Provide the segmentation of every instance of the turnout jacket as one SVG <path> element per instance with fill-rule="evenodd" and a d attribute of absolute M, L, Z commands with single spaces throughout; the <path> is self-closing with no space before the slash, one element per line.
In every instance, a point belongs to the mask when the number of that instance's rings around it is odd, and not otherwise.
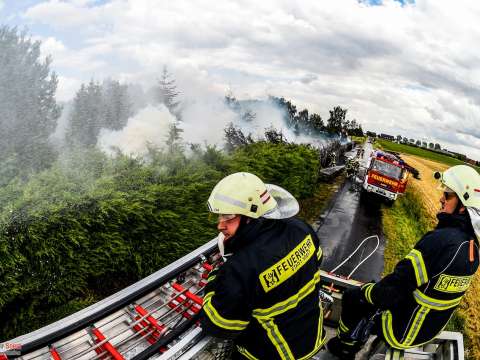
<path fill-rule="evenodd" d="M 479 265 L 479 245 L 468 218 L 464 215 L 454 215 L 442 213 L 436 215 L 439 221 L 437 227 L 423 236 L 408 255 L 396 265 L 394 271 L 375 284 L 367 284 L 362 289 L 367 301 L 382 309 L 381 332 L 386 342 L 393 348 L 403 349 L 427 343 L 435 337 L 446 325 L 454 310 L 459 304 L 465 292 L 469 287 L 471 280 Z"/>
<path fill-rule="evenodd" d="M 322 327 L 323 314 L 319 299 L 319 266 L 322 254 L 318 238 L 311 227 L 298 219 L 273 220 L 260 218 L 252 220 L 240 228 L 236 234 L 225 242 L 225 253 L 232 253 L 214 275 L 210 276 L 205 292 L 203 312 L 201 320 L 203 328 L 213 336 L 234 339 L 238 352 L 248 359 L 307 359 L 320 350 L 326 338 Z"/>

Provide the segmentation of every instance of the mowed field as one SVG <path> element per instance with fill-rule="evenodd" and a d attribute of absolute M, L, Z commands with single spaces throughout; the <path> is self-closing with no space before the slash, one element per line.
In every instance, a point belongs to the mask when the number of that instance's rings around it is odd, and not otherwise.
<path fill-rule="evenodd" d="M 420 214 L 427 217 L 426 222 L 423 222 L 422 227 L 432 229 L 437 222 L 436 215 L 440 206 L 439 200 L 441 195 L 441 191 L 438 187 L 438 183 L 433 177 L 434 171 L 442 171 L 446 169 L 451 165 L 427 159 L 412 155 L 402 154 L 402 158 L 410 165 L 419 170 L 420 174 L 420 180 L 415 179 L 411 176 L 408 184 L 410 199 L 408 193 L 405 199 L 398 199 L 399 204 L 395 204 L 391 209 L 385 209 L 384 215 L 387 217 L 384 221 L 387 226 L 386 233 L 388 238 L 393 237 L 393 232 L 400 231 L 405 231 L 396 222 L 391 220 L 405 209 L 412 206 L 411 200 L 414 199 L 421 204 Z M 462 327 L 466 342 L 466 348 L 468 359 L 480 359 L 480 272 L 477 272 L 471 285 L 468 291 L 464 297 L 457 314 L 453 319 L 454 324 L 449 324 L 450 329 L 453 325 L 457 329 Z M 398 261 L 398 251 L 385 260 L 390 262 L 391 269 L 393 261 Z M 391 244 L 386 246 L 398 249 L 400 244 Z M 388 233 L 392 234 L 388 237 Z"/>
<path fill-rule="evenodd" d="M 376 141 L 376 145 L 388 151 L 399 152 L 399 153 L 413 155 L 423 159 L 426 159 L 451 166 L 465 164 L 462 160 L 455 158 L 423 148 L 409 145 L 392 142 L 387 140 L 377 139 Z M 478 172 L 480 170 L 479 166 L 474 166 Z"/>

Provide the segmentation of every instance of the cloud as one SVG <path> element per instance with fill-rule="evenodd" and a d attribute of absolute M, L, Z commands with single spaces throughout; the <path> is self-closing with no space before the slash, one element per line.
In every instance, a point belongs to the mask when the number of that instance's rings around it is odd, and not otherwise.
<path fill-rule="evenodd" d="M 0 11 L 2 11 L 2 8 L 3 10 L 5 4 L 3 0 L 0 0 Z"/>
<path fill-rule="evenodd" d="M 93 77 L 119 77 L 148 84 L 153 83 L 165 63 L 173 70 L 185 99 L 197 96 L 204 85 L 209 91 L 219 94 L 232 87 L 238 97 L 264 97 L 269 94 L 285 97 L 326 117 L 333 106 L 340 105 L 349 109 L 348 116 L 357 119 L 367 129 L 419 138 L 434 136 L 436 140 L 449 139 L 453 148 L 470 147 L 472 157 L 480 157 L 477 120 L 480 110 L 480 54 L 474 45 L 480 41 L 480 28 L 475 26 L 480 15 L 480 3 L 465 0 L 458 2 L 435 0 L 366 2 L 354 0 L 292 2 L 268 0 L 260 2 L 251 0 L 223 1 L 212 7 L 210 2 L 181 0 L 167 2 L 150 0 L 74 1 L 48 0 L 31 7 L 24 12 L 24 20 L 32 24 L 42 24 L 50 29 L 56 40 L 47 40 L 43 48 L 53 54 L 55 68 L 65 77 L 86 81 Z"/>
<path fill-rule="evenodd" d="M 83 0 L 73 1 L 50 0 L 45 2 L 40 3 L 28 8 L 23 15 L 27 19 L 33 22 L 41 23 L 50 25 L 58 29 L 85 27 L 89 28 L 101 26 L 102 21 L 102 13 L 105 7 L 89 7 L 94 2 L 90 1 L 81 1 Z"/>

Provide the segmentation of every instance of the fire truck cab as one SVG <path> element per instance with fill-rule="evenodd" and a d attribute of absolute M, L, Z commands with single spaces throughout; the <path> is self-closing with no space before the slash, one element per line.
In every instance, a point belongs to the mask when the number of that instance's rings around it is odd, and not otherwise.
<path fill-rule="evenodd" d="M 393 154 L 380 151 L 377 150 L 372 152 L 367 164 L 367 169 L 363 185 L 363 189 L 368 192 L 373 192 L 393 201 L 397 199 L 398 194 L 401 194 L 405 192 L 408 179 L 408 172 L 403 161 L 398 157 Z"/>

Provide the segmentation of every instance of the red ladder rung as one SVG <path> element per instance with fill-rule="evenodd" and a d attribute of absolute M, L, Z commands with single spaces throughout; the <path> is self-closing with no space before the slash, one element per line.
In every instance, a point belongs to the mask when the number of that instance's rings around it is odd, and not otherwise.
<path fill-rule="evenodd" d="M 175 283 L 173 283 L 172 286 L 175 290 L 181 293 L 184 292 L 184 294 L 187 298 L 191 300 L 197 304 L 201 306 L 203 305 L 203 298 L 194 294 L 187 290 L 186 292 L 184 288 L 182 285 Z"/>
<path fill-rule="evenodd" d="M 167 330 L 166 326 L 159 324 L 159 323 L 152 315 L 145 316 L 145 320 L 149 323 L 149 325 L 155 328 L 158 332 L 158 337 L 162 336 L 166 331 Z M 139 305 L 135 305 L 135 309 L 139 315 L 140 314 L 143 317 L 149 313 L 146 309 Z"/>
<path fill-rule="evenodd" d="M 148 324 L 146 327 L 143 321 L 141 321 L 141 322 L 133 326 L 133 329 L 141 335 L 143 336 L 147 334 L 148 332 Z M 146 340 L 151 344 L 155 343 L 156 341 L 154 336 L 154 332 L 151 332 L 153 333 L 146 337 Z M 137 320 L 141 317 L 137 316 L 136 315 L 135 320 Z"/>
<path fill-rule="evenodd" d="M 103 343 L 100 347 L 107 351 L 115 360 L 124 360 L 124 358 L 117 350 L 114 346 L 107 341 L 107 342 Z M 101 342 L 107 339 L 106 338 L 100 331 L 101 330 L 94 328 L 96 327 L 91 327 L 90 329 L 92 333 L 96 338 L 96 341 Z"/>
<path fill-rule="evenodd" d="M 213 266 L 208 263 L 203 263 L 202 266 L 206 271 L 207 269 L 207 272 L 209 272 L 213 270 Z"/>
<path fill-rule="evenodd" d="M 56 347 L 50 346 L 49 349 L 49 351 L 51 355 L 54 360 L 61 360 L 61 358 L 59 354 L 55 348 Z"/>
<path fill-rule="evenodd" d="M 155 339 L 157 339 L 164 335 L 167 330 L 167 328 L 165 325 L 161 324 L 151 315 L 145 316 L 149 313 L 146 309 L 141 306 L 137 304 L 134 308 L 141 317 L 147 316 L 145 318 L 148 323 L 147 326 L 152 327 L 157 330 L 153 333 Z M 162 353 L 168 350 L 166 347 L 161 347 L 159 351 L 160 352 Z"/>

